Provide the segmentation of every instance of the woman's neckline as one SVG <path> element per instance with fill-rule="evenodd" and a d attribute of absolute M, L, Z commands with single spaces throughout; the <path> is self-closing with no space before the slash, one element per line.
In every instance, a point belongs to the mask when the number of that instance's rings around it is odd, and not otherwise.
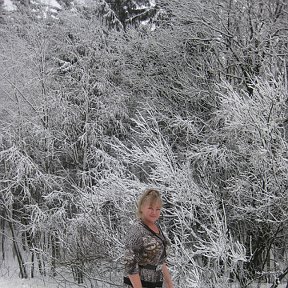
<path fill-rule="evenodd" d="M 160 235 L 160 229 L 156 223 L 154 223 L 153 228 L 151 227 L 142 220 L 140 220 L 143 225 L 145 226 L 154 233 L 158 235 Z"/>

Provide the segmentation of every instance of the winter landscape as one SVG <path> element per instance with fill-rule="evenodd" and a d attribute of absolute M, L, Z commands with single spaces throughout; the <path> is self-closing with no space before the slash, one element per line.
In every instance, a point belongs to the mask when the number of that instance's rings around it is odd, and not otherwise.
<path fill-rule="evenodd" d="M 160 222 L 170 241 L 168 264 L 176 288 L 288 288 L 288 98 L 288 5 L 286 0 L 82 0 L 0 0 L 0 288 L 56 288 L 65 287 L 102 288 L 123 287 L 123 258 L 125 234 L 135 216 L 136 203 L 140 193 L 151 186 L 161 191 L 164 204 Z"/>

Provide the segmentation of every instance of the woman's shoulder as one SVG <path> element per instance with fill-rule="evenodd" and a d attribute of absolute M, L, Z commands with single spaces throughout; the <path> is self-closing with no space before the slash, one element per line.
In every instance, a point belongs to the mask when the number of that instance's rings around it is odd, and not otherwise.
<path fill-rule="evenodd" d="M 142 225 L 140 220 L 139 219 L 135 219 L 131 221 L 130 221 L 128 229 L 129 231 L 133 230 L 131 231 L 142 231 L 143 229 L 143 225 Z"/>
<path fill-rule="evenodd" d="M 144 236 L 146 232 L 144 231 L 143 226 L 142 226 L 140 221 L 139 220 L 135 220 L 131 222 L 130 222 L 127 228 L 126 239 L 126 243 L 137 242 L 141 242 L 143 237 Z"/>

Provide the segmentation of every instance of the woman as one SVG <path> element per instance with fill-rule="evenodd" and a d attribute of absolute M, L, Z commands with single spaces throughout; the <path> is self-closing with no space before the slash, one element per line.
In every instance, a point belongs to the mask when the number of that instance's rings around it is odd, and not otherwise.
<path fill-rule="evenodd" d="M 138 203 L 137 214 L 138 218 L 128 232 L 125 245 L 125 275 L 124 279 L 125 287 L 142 288 L 149 288 L 162 287 L 163 281 L 166 288 L 173 288 L 172 278 L 166 265 L 167 251 L 168 242 L 160 227 L 157 223 L 158 218 L 159 219 L 162 206 L 162 202 L 160 194 L 157 190 L 149 189 L 143 193 Z"/>

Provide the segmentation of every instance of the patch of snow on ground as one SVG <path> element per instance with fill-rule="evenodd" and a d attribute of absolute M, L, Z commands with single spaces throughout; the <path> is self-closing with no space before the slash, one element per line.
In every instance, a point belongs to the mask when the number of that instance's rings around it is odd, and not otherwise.
<path fill-rule="evenodd" d="M 44 280 L 33 278 L 35 279 L 28 279 L 12 278 L 0 277 L 0 287 L 7 288 L 57 288 L 59 287 L 57 283 L 53 283 L 48 281 L 46 282 L 42 281 Z"/>
<path fill-rule="evenodd" d="M 70 283 L 68 284 L 60 285 L 51 280 L 39 279 L 36 278 L 30 279 L 11 278 L 7 277 L 0 277 L 0 287 L 3 288 L 55 288 L 64 287 L 75 288 L 80 286 L 76 285 L 74 285 Z M 272 283 L 266 284 L 262 284 L 261 283 L 260 288 L 267 288 L 271 287 Z M 237 288 L 240 286 L 237 284 L 232 284 L 228 286 L 233 288 Z M 253 284 L 248 287 L 254 288 L 259 287 L 258 284 Z M 285 288 L 287 284 L 281 284 L 277 287 L 280 288 Z"/>

